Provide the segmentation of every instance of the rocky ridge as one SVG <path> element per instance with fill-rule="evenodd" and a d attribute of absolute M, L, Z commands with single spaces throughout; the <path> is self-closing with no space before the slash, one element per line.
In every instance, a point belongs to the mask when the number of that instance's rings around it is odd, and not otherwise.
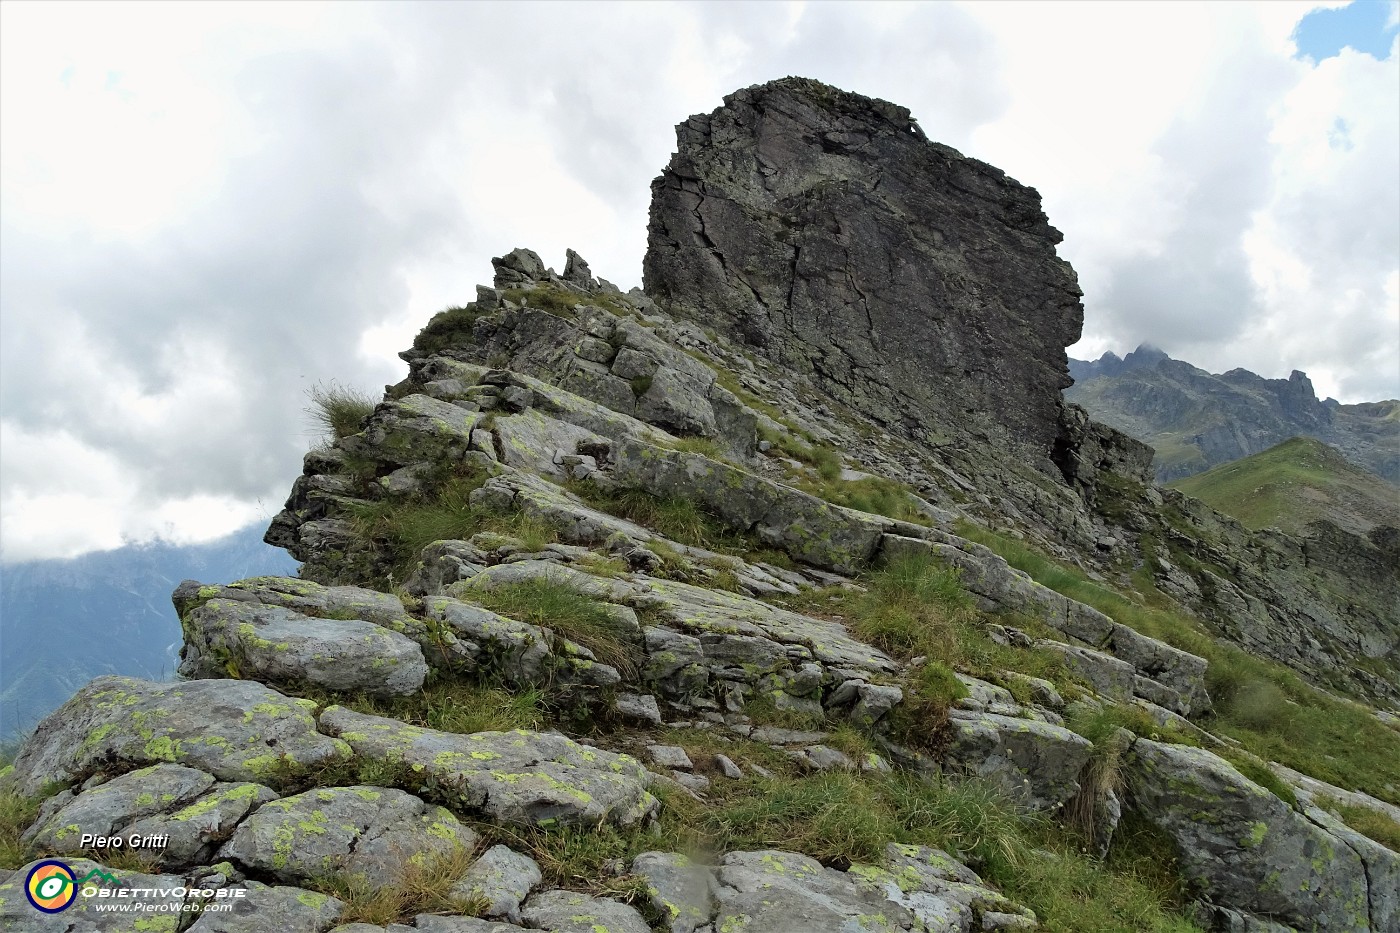
<path fill-rule="evenodd" d="M 174 597 L 186 638 L 178 684 L 100 677 L 40 725 L 3 779 L 6 789 L 45 798 L 25 837 L 42 854 L 79 854 L 75 831 L 169 836 L 155 864 L 118 872 L 143 887 L 248 888 L 233 913 L 190 915 L 162 930 L 464 931 L 994 930 L 1036 928 L 1036 912 L 998 890 L 976 855 L 896 841 L 852 859 L 767 847 L 679 853 L 652 831 L 689 806 L 719 805 L 730 786 L 776 793 L 807 775 L 931 788 L 971 780 L 1045 821 L 1087 804 L 1095 814 L 1095 841 L 1107 848 L 1125 811 L 1171 839 L 1201 906 L 1196 919 L 1228 929 L 1384 930 L 1394 922 L 1398 856 L 1306 802 L 1297 806 L 1237 770 L 1230 744 L 1192 723 L 1210 709 L 1205 661 L 1038 583 L 958 530 L 994 515 L 1038 535 L 1056 516 L 1063 550 L 1083 536 L 1108 571 L 1116 532 L 1085 500 L 1123 503 L 1145 460 L 1132 442 L 1062 409 L 1046 439 L 1048 472 L 1011 472 L 1010 490 L 992 497 L 994 468 L 969 445 L 932 449 L 870 421 L 860 406 L 662 308 L 644 292 L 620 293 L 571 251 L 562 275 L 522 248 L 495 260 L 495 277 L 468 306 L 439 314 L 404 355 L 411 371 L 353 430 L 311 453 L 267 539 L 303 561 L 301 577 L 181 584 Z M 995 667 L 959 671 L 931 713 L 926 659 L 876 646 L 827 605 L 894 567 L 954 568 L 979 637 L 1040 659 L 1060 680 Z M 543 697 L 558 716 L 529 728 L 460 730 L 404 704 L 461 686 Z M 336 925 L 365 914 L 355 892 L 399 886 L 429 864 L 450 868 L 445 905 L 388 923 Z M 0 922 L 8 929 L 128 929 L 129 917 L 86 910 L 40 916 L 23 902 L 24 868 L 0 880 Z M 561 874 L 550 843 L 579 833 L 642 840 L 595 877 Z M 1155 739 L 1111 733 L 1092 742 L 1066 726 L 1102 710 L 1128 710 L 1154 724 Z M 1115 788 L 1093 778 L 1105 750 L 1122 747 L 1125 782 Z M 426 504 L 452 520 L 411 536 L 400 519 Z M 897 518 L 852 507 L 853 492 L 885 494 Z M 1131 523 L 1167 501 L 1158 495 L 1117 513 Z M 697 509 L 669 522 L 656 505 Z M 1299 846 L 1313 854 L 1303 867 L 1288 862 Z M 522 597 L 553 599 L 553 616 Z M 328 874 L 362 886 L 327 887 Z M 1204 508 L 1192 521 L 1224 523 Z"/>

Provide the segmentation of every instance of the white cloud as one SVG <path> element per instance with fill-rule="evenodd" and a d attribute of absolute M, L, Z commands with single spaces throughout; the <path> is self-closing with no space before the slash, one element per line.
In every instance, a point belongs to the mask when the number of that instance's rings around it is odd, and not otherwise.
<path fill-rule="evenodd" d="M 0 472 L 6 477 L 0 504 L 5 519 L 0 528 L 0 559 L 7 561 L 76 556 L 86 552 L 161 539 L 184 544 L 213 540 L 266 515 L 267 510 L 256 503 L 225 496 L 200 494 L 154 499 L 143 491 L 141 479 L 129 465 L 60 429 L 35 433 L 7 421 L 0 421 Z"/>

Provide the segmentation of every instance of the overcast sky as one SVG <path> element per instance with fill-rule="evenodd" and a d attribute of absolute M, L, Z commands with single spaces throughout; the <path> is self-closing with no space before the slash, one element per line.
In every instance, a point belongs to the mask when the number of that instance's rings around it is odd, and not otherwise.
<path fill-rule="evenodd" d="M 281 506 L 313 434 L 304 411 L 308 386 L 331 379 L 377 392 L 406 371 L 395 355 L 436 310 L 468 300 L 491 275 L 489 257 L 526 245 L 560 269 L 567 245 L 622 288 L 639 284 L 650 183 L 674 149 L 674 125 L 740 87 L 796 73 L 908 106 L 929 135 L 1038 188 L 1086 293 L 1085 339 L 1070 352 L 1084 358 L 1149 342 L 1213 372 L 1243 366 L 1271 378 L 1306 369 L 1321 394 L 1353 402 L 1400 396 L 1400 77 L 1396 3 L 1365 0 L 1339 12 L 1305 4 L 807 3 L 586 4 L 31 4 L 6 0 L 0 21 L 0 559 L 65 556 L 160 536 L 179 542 L 205 539 L 269 517 Z"/>

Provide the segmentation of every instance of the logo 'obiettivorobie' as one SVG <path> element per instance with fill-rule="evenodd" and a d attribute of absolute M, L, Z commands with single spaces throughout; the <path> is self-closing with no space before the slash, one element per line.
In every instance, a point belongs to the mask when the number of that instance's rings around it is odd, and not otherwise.
<path fill-rule="evenodd" d="M 58 913 L 68 908 L 75 901 L 80 886 L 92 881 L 116 885 L 122 884 L 116 877 L 96 867 L 80 880 L 76 878 L 71 868 L 66 863 L 56 860 L 46 860 L 35 865 L 30 871 L 26 879 L 25 894 L 32 906 L 45 913 Z"/>

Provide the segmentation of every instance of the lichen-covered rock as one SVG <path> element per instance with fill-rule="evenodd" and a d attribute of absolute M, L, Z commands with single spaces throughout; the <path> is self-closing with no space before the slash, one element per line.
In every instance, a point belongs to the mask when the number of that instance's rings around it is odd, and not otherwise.
<path fill-rule="evenodd" d="M 584 746 L 562 736 L 521 730 L 462 735 L 409 726 L 399 721 L 355 713 L 342 707 L 331 707 L 320 715 L 321 727 L 347 742 L 361 758 L 406 766 L 452 795 L 454 804 L 483 812 L 491 820 L 508 824 L 545 826 L 612 823 L 627 826 L 652 817 L 659 804 L 647 790 L 651 775 L 640 763 L 630 757 Z"/>
<path fill-rule="evenodd" d="M 601 446 L 606 449 L 609 443 L 607 439 L 595 433 L 567 422 L 549 417 L 537 410 L 531 409 L 513 415 L 496 417 L 493 428 L 501 461 L 507 465 L 562 480 L 570 475 L 560 460 L 565 454 L 575 454 L 580 449 Z"/>
<path fill-rule="evenodd" d="M 19 751 L 12 772 L 3 779 L 22 794 L 35 795 L 50 782 L 71 783 L 112 762 L 141 766 L 170 762 L 202 770 L 222 780 L 277 784 L 281 769 L 288 765 L 312 767 L 348 757 L 348 745 L 316 731 L 313 702 L 289 698 L 261 684 L 236 680 L 205 680 L 164 684 L 123 677 L 108 676 L 95 679 L 41 723 Z"/>
<path fill-rule="evenodd" d="M 1091 743 L 1067 729 L 1046 723 L 991 713 L 971 713 L 954 710 L 950 712 L 951 739 L 946 758 L 955 768 L 988 780 L 1022 805 L 1038 810 L 1051 810 L 1063 805 L 1079 790 L 1078 777 L 1092 750 Z"/>
<path fill-rule="evenodd" d="M 46 913 L 35 909 L 26 899 L 25 886 L 29 873 L 45 859 L 27 863 L 0 883 L 0 930 L 10 933 L 175 933 L 186 915 L 181 910 L 186 900 L 184 879 L 180 875 L 143 873 L 124 869 L 114 870 L 87 859 L 65 859 L 74 881 L 82 881 L 95 871 L 119 879 L 123 887 L 130 889 L 124 901 L 135 909 L 126 912 L 96 909 L 113 904 L 111 897 L 85 896 L 81 891 L 89 889 L 111 891 L 111 885 L 97 876 L 81 887 L 72 904 L 60 912 Z"/>
<path fill-rule="evenodd" d="M 107 837 L 119 834 L 128 824 L 168 809 L 179 808 L 210 788 L 216 781 L 203 771 L 164 763 L 122 775 L 67 799 L 55 812 L 35 824 L 25 836 L 46 852 L 61 854 L 81 851 L 80 843 L 84 835 Z"/>
<path fill-rule="evenodd" d="M 180 674 L 189 677 L 246 677 L 271 684 L 294 687 L 304 683 L 334 691 L 375 696 L 402 696 L 420 690 L 428 670 L 421 646 L 406 636 L 363 620 L 313 618 L 283 607 L 223 599 L 212 599 L 186 613 L 181 620 L 185 635 Z"/>
<path fill-rule="evenodd" d="M 542 881 L 542 872 L 534 860 L 503 845 L 495 845 L 481 855 L 453 887 L 452 895 L 460 899 L 479 898 L 486 903 L 483 913 L 486 917 L 500 918 L 512 923 L 520 923 L 520 905 Z"/>
<path fill-rule="evenodd" d="M 378 406 L 361 433 L 345 439 L 343 446 L 348 451 L 398 466 L 424 462 L 436 463 L 461 459 L 471 448 L 471 433 L 482 417 L 479 411 L 439 400 L 428 395 L 414 394 L 395 400 L 387 400 Z"/>
<path fill-rule="evenodd" d="M 268 788 L 254 783 L 220 783 L 215 784 L 201 796 L 187 805 L 139 820 L 125 828 L 128 834 L 165 837 L 166 845 L 159 853 L 159 862 L 166 867 L 189 867 L 205 863 L 211 859 L 217 846 L 230 836 L 235 828 L 248 814 L 278 796 Z"/>
<path fill-rule="evenodd" d="M 84 836 L 160 838 L 165 844 L 146 852 L 163 869 L 183 869 L 205 862 L 244 816 L 278 796 L 260 784 L 218 782 L 202 771 L 164 763 L 128 773 L 76 794 L 66 791 L 46 801 L 40 816 L 24 837 L 40 850 L 59 856 L 84 850 Z"/>
<path fill-rule="evenodd" d="M 239 885 L 247 890 L 247 895 L 232 900 L 232 910 L 202 913 L 187 933 L 323 933 L 334 926 L 345 910 L 345 903 L 334 897 L 292 886 L 271 886 L 250 880 Z"/>
<path fill-rule="evenodd" d="M 550 931 L 555 933 L 651 933 L 651 928 L 635 909 L 621 902 L 607 898 L 595 897 L 571 891 L 553 890 L 533 895 L 521 911 L 526 926 L 530 928 Z"/>
<path fill-rule="evenodd" d="M 527 560 L 487 568 L 450 591 L 465 596 L 476 590 L 532 580 L 547 580 L 588 597 L 626 606 L 672 627 L 649 626 L 640 633 L 647 657 L 642 666 L 644 680 L 660 694 L 677 701 L 709 692 L 722 702 L 726 692 L 770 695 L 782 702 L 797 703 L 818 714 L 825 708 L 847 714 L 864 700 L 860 715 L 873 723 L 881 719 L 895 698 L 897 687 L 875 688 L 871 681 L 893 679 L 899 669 L 895 661 L 879 650 L 854 638 L 841 623 L 806 616 L 744 595 L 671 580 L 641 576 L 621 579 L 601 577 L 546 561 Z M 839 693 L 836 688 L 848 681 L 866 686 Z M 450 607 L 451 600 L 429 599 L 430 613 L 440 604 Z M 515 655 L 513 648 L 504 654 L 507 661 Z"/>
<path fill-rule="evenodd" d="M 211 599 L 236 600 L 286 608 L 306 616 L 330 619 L 360 619 L 393 631 L 414 636 L 423 626 L 406 609 L 395 595 L 355 586 L 324 586 L 309 580 L 290 577 L 263 576 L 244 579 L 228 585 L 204 584 L 191 580 L 183 581 L 173 593 L 172 600 L 179 616 Z"/>
<path fill-rule="evenodd" d="M 651 908 L 662 917 L 662 929 L 670 933 L 699 933 L 722 930 L 797 933 L 821 930 L 900 931 L 904 933 L 947 933 L 1036 927 L 1034 914 L 988 888 L 975 873 L 940 850 L 890 843 L 880 865 L 854 864 L 845 872 L 825 867 L 807 856 L 781 851 L 733 852 L 723 856 L 715 867 L 698 864 L 677 853 L 649 852 L 636 857 L 631 870 L 646 883 Z"/>
<path fill-rule="evenodd" d="M 483 676 L 498 677 L 509 683 L 523 685 L 551 683 L 556 686 L 577 685 L 592 687 L 611 687 L 620 682 L 621 677 L 615 668 L 597 661 L 587 649 L 554 635 L 551 630 L 511 619 L 453 598 L 429 597 L 424 604 L 428 617 L 441 623 L 438 647 L 451 658 L 449 667 Z M 472 580 L 484 585 L 510 572 L 517 564 L 506 564 L 483 572 Z M 473 585 L 468 582 L 466 590 L 454 585 L 451 592 L 468 593 Z"/>
<path fill-rule="evenodd" d="M 709 871 L 696 866 L 685 856 L 678 853 L 654 851 L 640 854 L 633 859 L 631 871 L 645 882 L 650 905 L 653 911 L 662 918 L 661 923 L 666 933 L 694 933 L 709 924 L 713 913 L 713 879 Z"/>
<path fill-rule="evenodd" d="M 447 857 L 462 849 L 470 850 L 476 843 L 476 834 L 443 808 L 426 804 L 416 796 L 395 789 L 365 786 L 321 788 L 267 803 L 241 824 L 218 855 L 259 873 L 292 883 L 308 881 L 328 875 L 361 876 L 374 886 L 391 886 L 413 865 L 425 865 L 431 859 Z"/>
<path fill-rule="evenodd" d="M 1207 750 L 1137 739 L 1126 754 L 1124 772 L 1129 808 L 1166 833 L 1176 845 L 1183 874 L 1202 889 L 1208 901 L 1302 930 L 1371 931 L 1367 873 L 1363 861 L 1345 841 L 1309 821 L 1267 790 L 1244 777 L 1227 762 Z"/>
<path fill-rule="evenodd" d="M 1042 638 L 1035 643 L 1037 648 L 1057 654 L 1065 663 L 1066 667 L 1084 680 L 1099 695 L 1113 700 L 1126 701 L 1134 695 L 1135 683 L 1135 671 L 1131 665 L 1103 652 Z"/>
<path fill-rule="evenodd" d="M 1324 829 L 1354 851 L 1364 865 L 1367 884 L 1367 910 L 1371 931 L 1400 929 L 1400 854 L 1376 841 L 1354 830 L 1340 819 L 1319 806 L 1304 806 L 1304 815 L 1316 825 Z"/>
<path fill-rule="evenodd" d="M 841 872 L 825 867 L 805 856 L 777 851 L 732 852 L 721 859 L 716 870 L 715 929 L 762 930 L 766 933 L 807 933 L 814 930 L 920 931 L 957 929 L 952 918 L 961 912 L 956 905 L 931 896 L 919 903 L 897 903 L 902 894 L 896 884 L 890 892 L 882 877 L 872 882 L 861 871 Z"/>

